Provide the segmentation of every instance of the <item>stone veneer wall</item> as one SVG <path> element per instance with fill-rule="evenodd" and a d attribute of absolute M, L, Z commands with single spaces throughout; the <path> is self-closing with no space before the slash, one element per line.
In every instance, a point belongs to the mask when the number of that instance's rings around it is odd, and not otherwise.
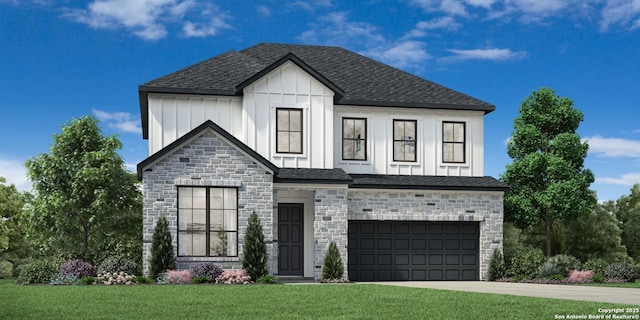
<path fill-rule="evenodd" d="M 331 241 L 335 241 L 338 248 L 341 254 L 344 267 L 344 277 L 348 279 L 348 274 L 347 270 L 348 264 L 348 237 L 347 230 L 348 224 L 347 215 L 348 211 L 347 198 L 347 188 L 341 189 L 315 189 L 315 196 L 314 244 L 314 262 L 315 266 L 314 277 L 315 281 L 320 281 L 323 262 L 329 245 Z"/>
<path fill-rule="evenodd" d="M 167 216 L 175 253 L 177 248 L 177 186 L 238 187 L 238 257 L 178 257 L 176 266 L 180 269 L 186 269 L 198 262 L 213 261 L 225 268 L 234 268 L 238 270 L 241 266 L 239 257 L 242 253 L 244 237 L 250 214 L 256 211 L 261 221 L 267 246 L 268 266 L 270 272 L 274 272 L 275 249 L 272 241 L 274 229 L 273 212 L 274 202 L 273 177 L 261 166 L 211 131 L 207 131 L 165 158 L 157 162 L 151 167 L 152 171 L 143 171 L 143 270 L 146 275 L 149 271 L 149 261 L 152 236 L 156 221 L 162 213 Z"/>
<path fill-rule="evenodd" d="M 480 257 L 480 279 L 485 280 L 491 256 L 495 248 L 502 249 L 503 197 L 503 192 L 457 191 L 380 191 L 372 190 L 360 191 L 351 188 L 348 192 L 348 220 L 391 220 L 436 221 L 477 221 L 480 225 L 479 253 Z"/>

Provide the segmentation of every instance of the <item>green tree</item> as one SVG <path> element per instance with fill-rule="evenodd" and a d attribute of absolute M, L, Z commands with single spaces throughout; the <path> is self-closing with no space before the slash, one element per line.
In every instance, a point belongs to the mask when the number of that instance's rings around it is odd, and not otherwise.
<path fill-rule="evenodd" d="M 176 268 L 175 257 L 173 250 L 172 239 L 168 224 L 166 217 L 163 214 L 158 220 L 154 229 L 154 232 L 152 236 L 152 243 L 150 261 L 150 276 L 154 279 L 167 270 L 174 269 Z"/>
<path fill-rule="evenodd" d="M 242 261 L 241 261 L 243 269 L 246 271 L 253 281 L 257 281 L 261 277 L 267 275 L 267 269 L 266 265 L 267 259 L 266 246 L 264 239 L 263 229 L 258 216 L 255 212 L 250 215 L 244 241 Z"/>
<path fill-rule="evenodd" d="M 332 241 L 329 246 L 326 253 L 323 264 L 322 271 L 322 280 L 341 279 L 343 276 L 344 268 L 340 252 L 335 242 Z"/>
<path fill-rule="evenodd" d="M 635 184 L 631 189 L 630 195 L 619 198 L 616 202 L 617 209 L 616 214 L 620 222 L 622 244 L 626 246 L 628 255 L 635 259 L 636 261 L 640 261 L 640 184 Z"/>
<path fill-rule="evenodd" d="M 0 177 L 0 258 L 7 260 L 14 263 L 18 260 L 29 256 L 29 248 L 27 243 L 24 239 L 25 228 L 25 224 L 22 220 L 24 207 L 31 197 L 29 193 L 22 193 L 12 184 L 7 186 L 5 177 Z"/>
<path fill-rule="evenodd" d="M 592 172 L 584 167 L 584 161 L 589 147 L 586 142 L 582 142 L 576 131 L 583 118 L 583 113 L 573 107 L 573 102 L 567 98 L 556 96 L 552 89 L 542 88 L 523 100 L 519 110 L 520 114 L 514 121 L 514 130 L 507 147 L 508 154 L 513 160 L 500 179 L 509 184 L 510 189 L 505 195 L 505 220 L 514 223 L 522 228 L 542 223 L 546 237 L 546 256 L 552 256 L 552 235 L 554 222 L 565 219 L 571 219 L 588 214 L 596 203 L 595 194 L 588 189 L 594 178 Z"/>
<path fill-rule="evenodd" d="M 97 120 L 89 115 L 72 121 L 64 126 L 61 133 L 54 135 L 54 142 L 48 154 L 42 154 L 26 161 L 27 173 L 33 184 L 35 195 L 28 218 L 29 225 L 28 236 L 39 248 L 41 254 L 49 256 L 54 255 L 63 259 L 78 258 L 95 263 L 99 255 L 123 241 L 139 242 L 141 247 L 141 198 L 136 175 L 126 170 L 122 159 L 117 152 L 122 146 L 119 140 L 114 136 L 102 136 Z"/>

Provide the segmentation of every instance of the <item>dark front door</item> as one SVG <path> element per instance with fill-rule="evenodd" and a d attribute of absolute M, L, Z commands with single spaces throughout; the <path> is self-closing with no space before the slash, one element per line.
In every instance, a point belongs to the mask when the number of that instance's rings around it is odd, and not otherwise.
<path fill-rule="evenodd" d="M 278 258 L 278 275 L 290 275 L 303 276 L 303 216 L 304 208 L 303 204 L 295 203 L 288 204 L 286 203 L 280 203 L 278 206 L 278 243 L 279 247 Z"/>

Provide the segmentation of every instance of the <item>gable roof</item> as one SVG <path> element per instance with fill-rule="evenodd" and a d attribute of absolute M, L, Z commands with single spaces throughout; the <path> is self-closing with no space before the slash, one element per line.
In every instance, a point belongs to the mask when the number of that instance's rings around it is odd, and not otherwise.
<path fill-rule="evenodd" d="M 142 180 L 142 173 L 147 167 L 169 155 L 189 141 L 208 130 L 212 130 L 226 140 L 232 145 L 263 166 L 275 174 L 277 174 L 279 168 L 271 162 L 226 131 L 212 121 L 208 120 L 181 137 L 139 163 L 138 163 L 137 168 L 138 178 Z"/>
<path fill-rule="evenodd" d="M 476 110 L 488 113 L 495 110 L 495 106 L 464 94 L 340 47 L 262 43 L 240 51 L 230 51 L 143 84 L 139 86 L 141 118 L 144 138 L 148 138 L 148 93 L 159 93 L 207 94 L 237 96 L 242 95 L 242 89 L 265 74 L 287 61 L 292 61 L 336 93 L 333 102 L 340 105 L 353 105 L 464 110 Z"/>

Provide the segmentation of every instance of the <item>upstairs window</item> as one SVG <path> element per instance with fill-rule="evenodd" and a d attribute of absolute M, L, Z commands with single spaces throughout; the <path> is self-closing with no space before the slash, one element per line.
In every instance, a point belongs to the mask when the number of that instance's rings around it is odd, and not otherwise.
<path fill-rule="evenodd" d="M 302 109 L 278 108 L 276 111 L 276 153 L 286 153 L 301 154 L 303 149 L 303 132 Z"/>
<path fill-rule="evenodd" d="M 417 162 L 417 144 L 416 140 L 417 124 L 417 120 L 393 120 L 393 161 L 396 161 Z"/>
<path fill-rule="evenodd" d="M 442 161 L 445 163 L 465 163 L 465 138 L 466 124 L 463 122 L 443 122 L 442 133 Z"/>
<path fill-rule="evenodd" d="M 237 188 L 195 187 L 178 187 L 178 256 L 207 257 L 238 256 L 237 247 L 237 213 Z"/>
<path fill-rule="evenodd" d="M 343 131 L 343 135 L 342 148 L 343 146 L 342 157 L 343 160 L 358 160 L 367 161 L 367 140 L 366 142 L 367 132 L 366 119 L 362 118 L 343 118 L 342 127 Z"/>

